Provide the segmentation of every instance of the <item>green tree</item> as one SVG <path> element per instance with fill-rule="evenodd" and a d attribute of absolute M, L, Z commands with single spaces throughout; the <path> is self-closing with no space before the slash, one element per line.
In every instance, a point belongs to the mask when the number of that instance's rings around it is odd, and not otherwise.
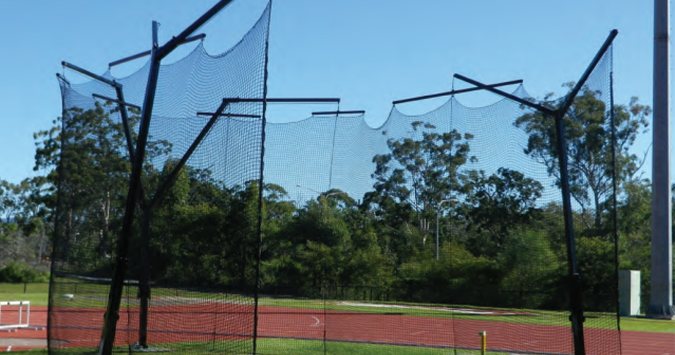
<path fill-rule="evenodd" d="M 401 204 L 419 211 L 428 208 L 434 208 L 438 205 L 439 201 L 457 193 L 461 188 L 459 168 L 471 159 L 476 159 L 469 156 L 469 141 L 474 137 L 467 133 L 463 135 L 455 130 L 448 132 L 437 132 L 433 125 L 417 121 L 412 123 L 413 132 L 421 131 L 421 139 L 404 138 L 397 140 L 389 139 L 387 143 L 391 153 L 387 154 L 377 155 L 373 158 L 376 168 L 372 176 L 375 180 L 374 191 L 366 195 L 368 202 L 378 204 L 382 208 L 386 208 L 396 204 Z"/>
<path fill-rule="evenodd" d="M 404 262 L 414 255 L 419 248 L 427 248 L 431 254 L 431 243 L 426 245 L 426 239 L 432 235 L 432 225 L 438 205 L 442 200 L 458 194 L 463 190 L 460 169 L 468 161 L 476 159 L 470 156 L 469 142 L 473 137 L 470 133 L 461 134 L 455 130 L 448 132 L 438 132 L 434 126 L 427 123 L 417 121 L 412 123 L 413 132 L 419 136 L 418 140 L 411 138 L 389 139 L 387 143 L 390 150 L 388 154 L 376 155 L 373 159 L 375 170 L 372 176 L 375 180 L 374 190 L 364 195 L 364 203 L 373 213 L 378 225 L 378 233 L 382 234 L 390 249 L 396 255 L 398 263 Z"/>
<path fill-rule="evenodd" d="M 550 242 L 543 231 L 522 229 L 524 230 L 513 230 L 508 236 L 502 252 L 498 258 L 501 270 L 505 271 L 505 276 L 501 283 L 502 288 L 517 293 L 517 305 L 521 307 L 526 306 L 536 308 L 537 304 L 533 302 L 528 302 L 531 291 L 547 291 L 552 285 L 553 281 L 557 281 L 563 273 L 559 266 L 564 265 L 557 259 L 550 246 Z"/>
<path fill-rule="evenodd" d="M 56 119 L 52 128 L 34 133 L 36 149 L 34 170 L 44 175 L 37 181 L 42 190 L 34 195 L 36 200 L 42 201 L 48 210 L 47 215 L 57 208 L 56 187 L 60 189 L 57 221 L 59 244 L 57 260 L 69 262 L 76 260 L 82 266 L 95 267 L 96 262 L 112 255 L 114 250 L 110 235 L 114 226 L 118 224 L 123 214 L 130 168 L 129 150 L 123 124 L 116 116 L 118 110 L 115 106 L 96 104 L 91 110 L 74 107 L 63 112 L 63 116 Z M 149 139 L 146 161 L 151 162 L 157 157 L 171 151 L 169 142 Z M 131 110 L 129 121 L 132 142 L 136 140 L 135 129 L 139 119 L 137 110 Z M 153 174 L 154 166 L 146 163 L 145 174 Z"/>
<path fill-rule="evenodd" d="M 299 211 L 293 225 L 293 237 L 297 246 L 296 254 L 302 265 L 302 275 L 314 286 L 319 286 L 324 284 L 339 285 L 343 283 L 344 277 L 343 273 L 348 262 L 349 254 L 351 250 L 351 234 L 347 224 L 340 214 L 334 196 L 326 196 L 322 194 L 315 200 L 308 201 L 307 205 Z"/>
<path fill-rule="evenodd" d="M 572 197 L 583 209 L 583 220 L 587 228 L 600 229 L 603 223 L 603 214 L 607 211 L 612 194 L 613 174 L 610 110 L 601 99 L 601 93 L 584 86 L 565 116 L 565 134 L 568 150 L 570 188 Z M 651 112 L 650 107 L 639 104 L 638 99 L 633 97 L 627 105 L 614 105 L 614 127 L 616 131 L 616 164 L 617 178 L 619 183 L 630 177 L 639 169 L 640 159 L 629 151 L 637 136 L 648 124 L 647 118 Z M 529 134 L 528 143 L 524 153 L 546 166 L 549 175 L 555 176 L 559 183 L 559 169 L 557 141 L 553 119 L 538 111 L 534 111 L 518 118 L 514 124 Z M 549 94 L 541 103 L 552 108 L 556 103 Z M 564 85 L 571 88 L 573 83 Z M 593 216 L 589 221 L 587 215 Z"/>
<path fill-rule="evenodd" d="M 47 236 L 52 227 L 45 222 L 45 208 L 40 198 L 41 190 L 40 177 L 23 179 L 18 185 L 0 179 L 0 258 L 4 263 L 15 262 L 35 262 L 36 265 L 40 265 L 49 247 L 50 242 Z"/>
<path fill-rule="evenodd" d="M 430 257 L 426 259 L 413 260 L 403 263 L 398 271 L 396 285 L 404 291 L 404 299 L 411 302 L 432 302 L 462 304 L 469 302 L 475 304 L 481 300 L 495 299 L 498 295 L 491 293 L 489 289 L 494 289 L 494 285 L 498 284 L 502 274 L 497 263 L 482 256 L 476 256 L 464 248 L 462 244 L 452 241 L 441 246 L 440 255 L 440 261 L 436 262 Z M 481 296 L 475 297 L 477 292 Z"/>
<path fill-rule="evenodd" d="M 543 187 L 539 181 L 526 177 L 523 173 L 507 168 L 499 168 L 497 172 L 488 176 L 482 171 L 467 171 L 466 176 L 466 201 L 459 207 L 460 211 L 468 220 L 467 227 L 474 232 L 474 237 L 467 241 L 469 249 L 477 255 L 484 255 L 494 258 L 504 245 L 506 237 L 513 228 L 529 224 L 540 214 L 540 210 L 536 207 L 536 202 L 542 195 Z"/>
<path fill-rule="evenodd" d="M 52 186 L 58 186 L 60 190 L 60 208 L 64 242 L 76 248 L 93 250 L 100 256 L 111 253 L 109 239 L 110 223 L 115 210 L 121 209 L 121 202 L 124 197 L 124 188 L 129 170 L 128 155 L 122 123 L 114 120 L 106 107 L 98 104 L 94 109 L 88 110 L 73 108 L 63 113 L 65 118 L 54 120 L 55 126 L 48 130 L 38 132 L 34 136 L 37 141 L 35 171 L 46 171 L 46 182 Z M 79 258 L 93 258 L 94 255 L 79 255 Z M 50 192 L 55 195 L 55 189 Z"/>

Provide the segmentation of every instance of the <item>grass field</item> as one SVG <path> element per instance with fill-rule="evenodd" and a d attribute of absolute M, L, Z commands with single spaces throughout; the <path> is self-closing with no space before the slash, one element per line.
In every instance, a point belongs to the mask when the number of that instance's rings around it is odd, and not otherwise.
<path fill-rule="evenodd" d="M 33 306 L 47 306 L 48 304 L 49 283 L 30 283 L 26 284 L 22 283 L 0 283 L 0 301 L 30 301 Z"/>

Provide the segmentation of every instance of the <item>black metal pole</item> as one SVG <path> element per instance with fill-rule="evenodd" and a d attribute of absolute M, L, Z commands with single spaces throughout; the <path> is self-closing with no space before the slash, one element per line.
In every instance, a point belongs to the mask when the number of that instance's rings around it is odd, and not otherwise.
<path fill-rule="evenodd" d="M 579 275 L 577 269 L 576 253 L 570 190 L 569 182 L 567 149 L 564 131 L 564 122 L 563 120 L 565 112 L 559 110 L 554 117 L 555 121 L 557 144 L 557 148 L 559 152 L 560 178 L 562 197 L 568 261 L 568 275 L 571 315 L 570 316 L 572 327 L 575 355 L 585 355 L 585 348 L 583 326 L 585 319 L 583 312 L 582 292 Z"/>
<path fill-rule="evenodd" d="M 135 155 L 134 150 L 133 141 L 131 133 L 131 129 L 129 121 L 128 114 L 127 110 L 125 106 L 120 104 L 119 106 L 121 118 L 122 118 L 124 131 L 127 143 L 129 153 L 130 161 L 133 161 Z M 117 97 L 120 102 L 124 102 L 124 97 L 122 87 L 120 84 L 119 86 L 115 87 Z"/>
<path fill-rule="evenodd" d="M 615 119 L 614 96 L 613 88 L 614 84 L 613 73 L 613 68 L 610 74 L 610 113 L 611 134 L 612 156 L 612 175 L 613 181 L 612 188 L 613 194 L 612 201 L 613 213 L 612 211 L 613 223 L 614 251 L 615 263 L 615 268 L 614 272 L 616 285 L 618 285 L 619 275 L 619 268 L 618 259 L 619 261 L 618 234 L 618 210 L 617 193 L 618 189 L 617 184 L 616 153 L 616 132 Z M 615 295 L 614 300 L 616 303 L 616 310 L 617 329 L 620 335 L 620 298 L 618 286 L 615 290 Z M 619 341 L 619 353 L 621 353 L 621 344 Z"/>
<path fill-rule="evenodd" d="M 225 98 L 222 100 L 231 103 L 255 103 L 259 102 L 274 103 L 339 103 L 341 99 L 337 98 Z"/>
<path fill-rule="evenodd" d="M 365 110 L 357 110 L 343 111 L 337 110 L 339 111 L 318 111 L 312 112 L 312 115 L 361 115 L 365 114 Z"/>
<path fill-rule="evenodd" d="M 137 197 L 140 185 L 140 180 L 154 101 L 157 86 L 160 64 L 155 51 L 153 51 L 143 107 L 135 156 L 134 156 L 122 227 L 118 245 L 118 253 L 109 295 L 108 303 L 99 351 L 99 355 L 111 355 L 115 338 L 124 280 L 128 265 L 128 246 L 131 238 Z M 157 48 L 157 35 L 158 23 L 153 21 L 153 49 Z"/>
<path fill-rule="evenodd" d="M 149 251 L 150 229 L 152 214 L 152 206 L 146 206 L 143 210 L 141 233 L 141 270 L 139 290 L 140 303 L 139 326 L 139 345 L 143 348 L 148 348 L 147 341 L 147 332 L 148 316 L 149 300 L 151 296 L 150 281 L 150 260 Z"/>
<path fill-rule="evenodd" d="M 174 37 L 157 51 L 157 57 L 160 61 L 174 50 L 178 46 L 186 41 L 189 36 L 196 31 L 207 22 L 221 10 L 229 4 L 233 0 L 221 0 L 178 35 Z"/>
<path fill-rule="evenodd" d="M 153 35 L 153 51 L 151 55 L 151 65 L 141 118 L 141 124 L 132 174 L 132 181 L 130 186 L 139 185 L 136 187 L 130 187 L 130 196 L 132 188 L 138 191 L 141 183 L 140 179 L 146 148 L 149 129 L 158 81 L 161 58 L 157 58 L 158 42 L 158 32 L 159 22 L 153 21 L 152 33 Z M 140 304 L 139 335 L 146 336 L 149 292 L 149 270 L 141 270 L 141 276 L 139 288 Z M 152 206 L 146 206 L 142 223 L 141 236 L 141 268 L 149 267 L 145 263 L 146 258 L 149 258 L 148 249 L 143 246 L 149 245 L 149 218 L 145 218 L 149 215 Z M 139 343 L 143 348 L 147 348 L 147 343 L 146 339 L 139 339 Z"/>
<path fill-rule="evenodd" d="M 76 71 L 80 73 L 107 84 L 114 87 L 118 85 L 117 83 L 113 81 L 106 78 L 102 77 L 87 70 L 79 67 L 70 63 L 63 61 L 61 62 L 62 66 L 63 66 Z"/>
<path fill-rule="evenodd" d="M 141 108 L 142 107 L 129 103 L 127 103 L 118 99 L 114 99 L 106 96 L 94 93 L 92 96 L 97 99 L 100 99 L 115 103 L 116 103 L 121 106 L 126 106 L 134 108 L 140 110 Z"/>
<path fill-rule="evenodd" d="M 130 125 L 129 121 L 128 112 L 126 106 L 141 109 L 141 108 L 135 105 L 129 104 L 125 102 L 123 91 L 123 86 L 116 82 L 115 88 L 118 99 L 115 100 L 118 104 L 120 110 L 120 114 L 122 119 L 125 136 L 129 153 L 129 161 L 133 163 L 135 153 Z M 140 207 L 145 209 L 145 197 L 143 187 L 141 182 L 139 182 L 139 185 L 137 197 L 137 201 Z"/>
<path fill-rule="evenodd" d="M 259 115 L 246 114 L 226 113 L 221 113 L 220 116 L 222 117 L 226 117 L 247 118 L 260 118 L 263 116 Z M 197 112 L 198 117 L 199 116 L 212 116 L 216 113 L 201 112 Z"/>

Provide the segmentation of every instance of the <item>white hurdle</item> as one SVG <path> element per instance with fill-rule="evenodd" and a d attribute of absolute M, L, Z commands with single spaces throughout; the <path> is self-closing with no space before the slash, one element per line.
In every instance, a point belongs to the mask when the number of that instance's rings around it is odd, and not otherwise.
<path fill-rule="evenodd" d="M 10 301 L 6 302 L 0 302 L 0 330 L 9 330 L 17 328 L 28 328 L 30 319 L 30 301 Z M 2 324 L 2 306 L 19 306 L 18 313 L 18 322 L 15 324 L 7 323 L 9 324 Z M 25 317 L 25 323 L 22 323 L 24 310 L 24 306 L 26 306 Z"/>

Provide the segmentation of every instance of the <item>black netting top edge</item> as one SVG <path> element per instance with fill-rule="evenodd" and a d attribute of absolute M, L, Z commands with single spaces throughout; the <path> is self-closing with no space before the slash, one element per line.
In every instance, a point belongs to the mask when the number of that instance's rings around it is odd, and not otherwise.
<path fill-rule="evenodd" d="M 271 6 L 271 2 L 268 3 L 261 15 L 253 26 L 242 36 L 238 42 L 223 52 L 212 54 L 208 52 L 204 46 L 203 40 L 199 41 L 193 50 L 185 56 L 171 63 L 161 65 L 161 68 L 167 68 L 187 60 L 195 55 L 202 55 L 216 59 L 225 57 L 236 49 L 244 42 L 246 38 L 263 24 L 269 25 L 269 14 Z M 111 72 L 109 67 L 101 76 L 105 78 L 116 81 L 125 80 L 143 73 L 149 68 L 150 60 L 148 59 L 138 70 L 125 76 L 115 77 Z M 87 85 L 93 82 L 98 82 L 95 80 L 91 80 L 80 83 L 68 85 L 72 90 L 76 91 L 75 87 Z"/>

